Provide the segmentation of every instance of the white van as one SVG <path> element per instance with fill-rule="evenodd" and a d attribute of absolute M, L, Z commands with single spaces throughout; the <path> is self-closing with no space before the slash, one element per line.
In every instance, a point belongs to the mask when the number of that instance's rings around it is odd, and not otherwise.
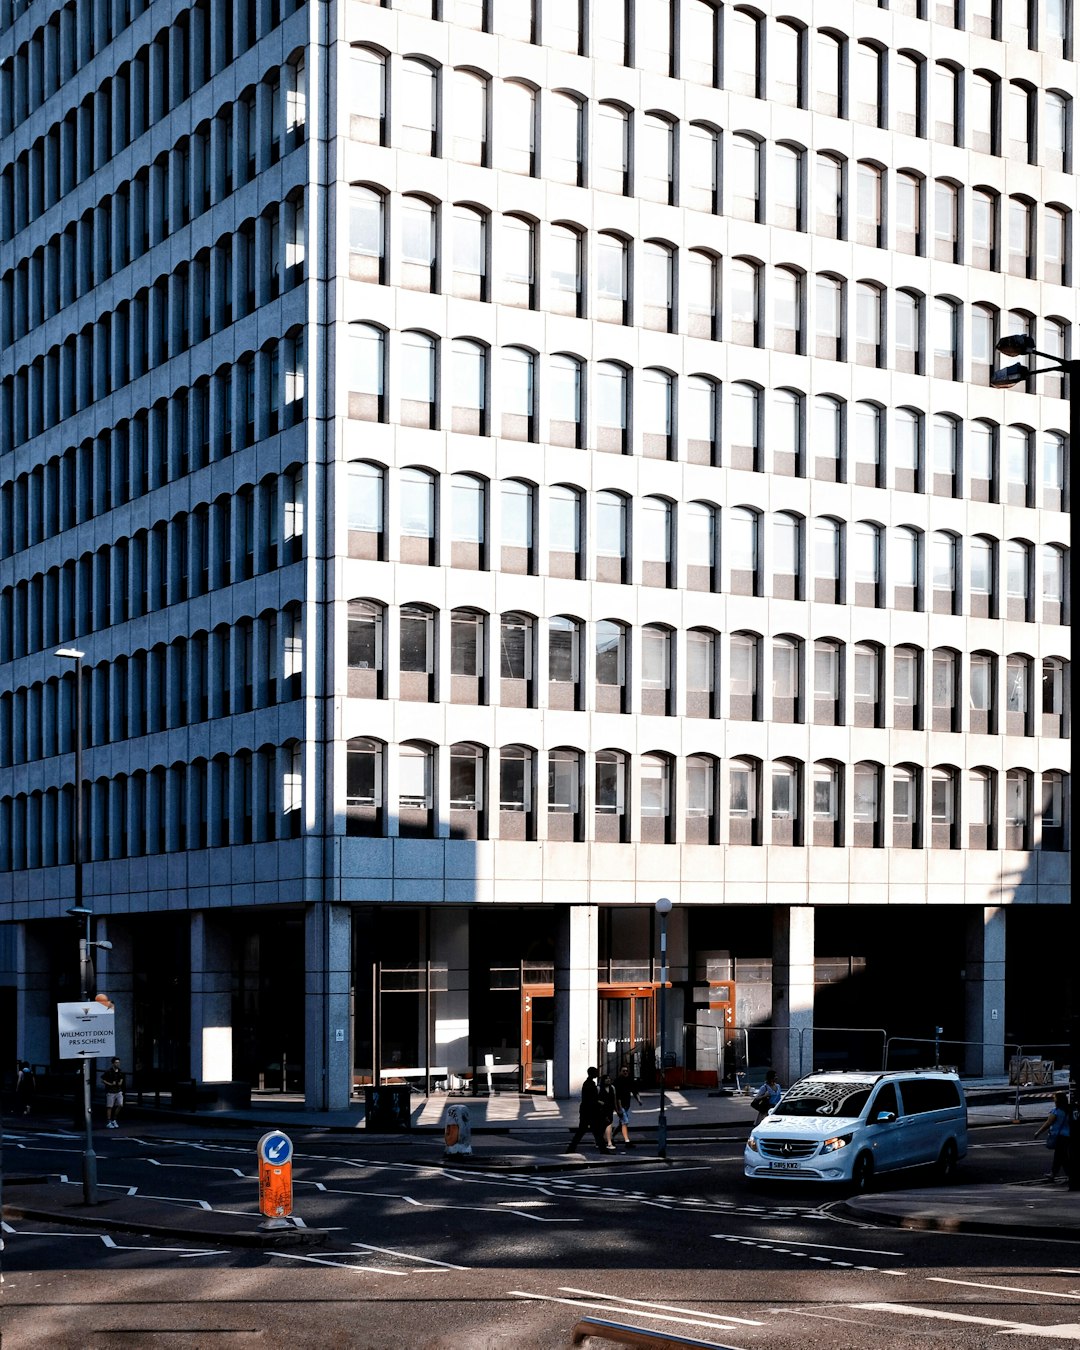
<path fill-rule="evenodd" d="M 848 1072 L 814 1073 L 796 1081 L 778 1104 L 753 1130 L 744 1151 L 744 1173 L 748 1178 L 793 1179 L 845 1183 L 861 1191 L 869 1187 L 875 1174 L 934 1164 L 940 1180 L 950 1180 L 967 1149 L 967 1108 L 961 1083 L 954 1072 L 918 1071 L 884 1073 Z"/>

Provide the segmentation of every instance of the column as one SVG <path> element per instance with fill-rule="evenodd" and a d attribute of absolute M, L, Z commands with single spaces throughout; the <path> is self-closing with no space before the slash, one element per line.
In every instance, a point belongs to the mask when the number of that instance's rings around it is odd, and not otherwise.
<path fill-rule="evenodd" d="M 52 1025 L 53 1011 L 49 957 L 50 943 L 46 942 L 43 925 L 21 922 L 16 925 L 16 953 L 15 962 L 18 978 L 16 997 L 17 1056 L 35 1065 L 49 1066 L 51 1062 Z M 73 935 L 68 950 L 56 943 L 62 961 L 68 957 L 73 981 L 77 973 L 78 959 L 77 945 Z M 62 926 L 57 926 L 57 933 L 67 930 Z"/>
<path fill-rule="evenodd" d="M 773 918 L 773 1011 L 772 1058 L 781 1082 L 785 1087 L 813 1067 L 814 961 L 814 907 L 806 906 L 777 906 Z"/>
<path fill-rule="evenodd" d="M 1005 1010 L 1006 908 L 998 906 L 975 907 L 966 916 L 964 993 L 965 1011 L 965 1040 L 974 1043 L 967 1045 L 965 1071 L 974 1076 L 997 1076 L 1005 1073 L 1004 1031 Z"/>
<path fill-rule="evenodd" d="M 228 932 L 212 914 L 197 911 L 191 915 L 190 941 L 191 945 L 191 1010 L 190 1014 L 191 1076 L 198 1083 L 231 1081 L 233 1076 L 233 1058 L 231 942 Z"/>
<path fill-rule="evenodd" d="M 596 906 L 566 905 L 560 909 L 557 918 L 555 969 L 555 1057 L 554 1072 L 556 1097 L 575 1097 L 589 1066 L 594 1063 L 597 1050 L 598 1022 L 597 968 L 598 960 L 598 910 Z"/>
<path fill-rule="evenodd" d="M 434 906 L 429 909 L 431 957 L 433 964 L 446 968 L 446 991 L 433 994 L 434 1020 L 432 1047 L 432 1065 L 445 1067 L 449 1074 L 463 1075 L 469 1068 L 469 926 L 468 910 Z"/>
<path fill-rule="evenodd" d="M 97 949 L 94 953 L 97 992 L 106 994 L 115 1005 L 116 1055 L 120 1058 L 122 1067 L 131 1075 L 134 1068 L 134 972 L 133 945 L 129 922 L 120 916 L 101 916 L 97 921 L 96 939 L 112 942 L 112 950 Z"/>
<path fill-rule="evenodd" d="M 305 1105 L 312 1110 L 345 1110 L 350 1105 L 352 1066 L 350 1008 L 352 915 L 348 906 L 320 902 L 309 906 L 305 918 Z"/>

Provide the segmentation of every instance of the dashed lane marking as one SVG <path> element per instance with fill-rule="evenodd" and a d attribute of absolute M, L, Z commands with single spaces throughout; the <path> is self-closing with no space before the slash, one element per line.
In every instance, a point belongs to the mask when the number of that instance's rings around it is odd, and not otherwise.
<path fill-rule="evenodd" d="M 1070 1324 L 1038 1325 L 919 1307 L 908 1304 L 872 1303 L 860 1303 L 849 1305 L 855 1310 L 875 1311 L 898 1316 L 910 1316 L 1000 1328 L 1005 1331 L 1035 1337 L 1075 1341 L 1080 1341 L 1080 1325 Z"/>
<path fill-rule="evenodd" d="M 927 1277 L 928 1281 L 996 1291 L 1030 1294 L 1054 1298 L 1062 1298 L 1080 1300 L 1080 1294 L 1043 1290 L 1024 1287 L 1008 1286 L 955 1279 L 944 1277 Z"/>
<path fill-rule="evenodd" d="M 468 1271 L 470 1267 L 429 1258 L 360 1242 L 355 1241 L 350 1244 L 355 1247 L 422 1263 L 451 1270 Z"/>
<path fill-rule="evenodd" d="M 596 1310 L 609 1314 L 624 1316 L 629 1310 L 625 1304 L 566 1298 L 515 1290 L 509 1291 L 512 1297 L 559 1304 L 566 1306 Z M 737 1324 L 730 1321 L 706 1320 L 700 1315 L 696 1318 L 679 1317 L 635 1308 L 635 1315 L 667 1323 L 704 1328 L 715 1331 L 734 1329 Z M 710 1342 L 718 1350 L 736 1350 L 738 1348 Z"/>
<path fill-rule="evenodd" d="M 828 1265 L 837 1268 L 884 1274 L 903 1278 L 905 1273 L 868 1265 L 840 1260 L 834 1257 L 818 1255 L 804 1248 L 821 1247 L 830 1250 L 871 1255 L 901 1255 L 896 1253 L 870 1251 L 866 1249 L 854 1249 L 832 1246 L 828 1244 L 805 1244 L 791 1242 L 785 1239 L 765 1239 L 751 1238 L 729 1234 L 712 1234 L 711 1236 L 719 1240 L 761 1251 L 767 1251 Z"/>
<path fill-rule="evenodd" d="M 706 1316 L 745 1326 L 757 1326 L 763 1324 L 759 1321 L 722 1313 L 700 1313 L 699 1310 L 632 1298 L 572 1287 L 561 1286 L 559 1291 L 581 1296 L 607 1298 L 635 1307 L 648 1308 L 656 1310 L 680 1313 L 689 1313 L 699 1316 Z"/>

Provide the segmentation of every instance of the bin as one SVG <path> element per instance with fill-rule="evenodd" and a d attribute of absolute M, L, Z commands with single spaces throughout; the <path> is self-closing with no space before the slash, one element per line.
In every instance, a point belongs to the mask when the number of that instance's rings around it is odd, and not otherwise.
<path fill-rule="evenodd" d="M 369 1132 L 388 1132 L 407 1131 L 411 1129 L 411 1087 L 407 1085 L 377 1086 L 369 1084 L 364 1086 L 365 1114 L 365 1129 Z"/>

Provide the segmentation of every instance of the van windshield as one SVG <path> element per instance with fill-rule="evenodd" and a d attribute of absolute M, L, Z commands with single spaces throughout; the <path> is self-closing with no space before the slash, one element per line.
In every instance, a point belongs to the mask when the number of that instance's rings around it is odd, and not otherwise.
<path fill-rule="evenodd" d="M 854 1118 L 860 1116 L 866 1105 L 874 1084 L 869 1081 L 833 1081 L 807 1080 L 793 1085 L 772 1113 L 773 1117 L 786 1116 L 800 1117 L 820 1116 Z"/>

